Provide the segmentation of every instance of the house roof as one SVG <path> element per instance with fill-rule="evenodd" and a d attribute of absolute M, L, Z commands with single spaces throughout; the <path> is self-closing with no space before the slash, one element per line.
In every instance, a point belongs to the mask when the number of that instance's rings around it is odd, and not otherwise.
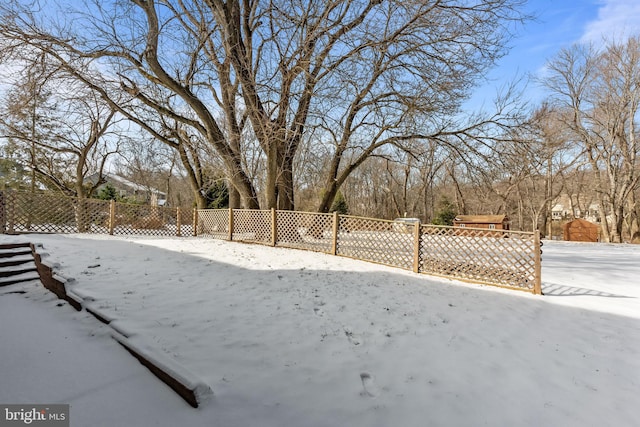
<path fill-rule="evenodd" d="M 462 223 L 476 223 L 480 224 L 489 223 L 489 224 L 494 223 L 502 223 L 507 219 L 506 215 L 457 215 L 454 221 Z"/>
<path fill-rule="evenodd" d="M 109 173 L 105 173 L 104 178 L 108 181 L 117 182 L 130 188 L 137 191 L 148 191 L 148 188 L 144 186 L 129 180 L 121 176 Z"/>
<path fill-rule="evenodd" d="M 103 173 L 103 178 L 106 182 L 110 182 L 114 185 L 123 186 L 128 188 L 133 191 L 151 192 L 160 195 L 166 195 L 165 193 L 157 189 L 151 187 L 147 187 L 129 180 L 119 175 L 108 173 Z M 98 178 L 99 174 L 91 174 L 87 179 L 88 180 L 95 183 Z"/>

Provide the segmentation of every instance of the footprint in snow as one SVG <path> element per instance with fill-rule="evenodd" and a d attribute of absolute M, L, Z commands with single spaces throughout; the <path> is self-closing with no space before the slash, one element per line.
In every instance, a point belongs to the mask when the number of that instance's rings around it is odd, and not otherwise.
<path fill-rule="evenodd" d="M 352 330 L 348 328 L 344 328 L 344 331 L 346 336 L 350 343 L 356 346 L 360 345 L 361 343 L 361 339 L 355 335 L 354 334 Z"/>
<path fill-rule="evenodd" d="M 376 384 L 372 375 L 366 372 L 360 374 L 363 389 L 360 393 L 361 396 L 366 397 L 373 398 L 377 397 L 378 393 L 378 388 Z"/>

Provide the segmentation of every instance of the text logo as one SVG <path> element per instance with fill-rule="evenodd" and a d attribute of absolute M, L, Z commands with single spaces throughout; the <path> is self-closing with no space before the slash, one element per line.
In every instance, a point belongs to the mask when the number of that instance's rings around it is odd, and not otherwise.
<path fill-rule="evenodd" d="M 11 404 L 9 405 L 0 405 L 0 427 L 32 426 L 41 427 L 69 427 L 69 404 L 52 404 L 48 405 L 34 404 Z"/>

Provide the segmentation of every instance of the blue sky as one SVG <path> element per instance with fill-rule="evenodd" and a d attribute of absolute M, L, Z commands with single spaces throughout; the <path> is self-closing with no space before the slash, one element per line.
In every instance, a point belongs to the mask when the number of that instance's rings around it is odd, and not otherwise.
<path fill-rule="evenodd" d="M 538 77 L 544 76 L 545 65 L 561 48 L 568 47 L 575 43 L 586 42 L 601 43 L 603 37 L 617 37 L 634 33 L 640 33 L 640 0 L 528 0 L 525 12 L 536 16 L 536 20 L 530 21 L 516 29 L 516 37 L 510 42 L 511 50 L 487 76 L 488 82 L 479 86 L 474 92 L 474 96 L 465 106 L 474 110 L 483 104 L 489 108 L 499 88 L 519 77 L 533 76 Z M 530 83 L 526 93 L 531 101 L 538 102 L 544 98 L 543 90 L 535 84 Z M 68 0 L 65 4 L 79 4 L 79 0 Z M 6 67 L 0 67 L 0 75 L 6 72 Z"/>
<path fill-rule="evenodd" d="M 602 43 L 603 37 L 614 38 L 640 33 L 640 0 L 529 0 L 526 11 L 536 15 L 536 19 L 525 24 L 517 29 L 517 36 L 511 43 L 510 53 L 500 61 L 498 65 L 488 76 L 491 81 L 477 89 L 470 106 L 484 103 L 489 106 L 497 89 L 519 76 L 527 76 L 544 77 L 545 63 L 557 54 L 559 50 L 575 43 Z M 526 93 L 532 101 L 539 101 L 543 96 L 543 90 L 531 82 Z"/>

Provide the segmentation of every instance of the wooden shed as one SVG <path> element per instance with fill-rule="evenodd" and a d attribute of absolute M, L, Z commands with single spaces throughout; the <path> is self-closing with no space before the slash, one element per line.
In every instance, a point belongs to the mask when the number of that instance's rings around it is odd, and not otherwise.
<path fill-rule="evenodd" d="M 458 215 L 454 220 L 453 225 L 456 227 L 467 228 L 476 228 L 496 230 L 509 230 L 509 219 L 504 215 Z"/>
<path fill-rule="evenodd" d="M 583 219 L 575 219 L 563 225 L 563 237 L 565 241 L 597 242 L 599 241 L 599 226 Z"/>

